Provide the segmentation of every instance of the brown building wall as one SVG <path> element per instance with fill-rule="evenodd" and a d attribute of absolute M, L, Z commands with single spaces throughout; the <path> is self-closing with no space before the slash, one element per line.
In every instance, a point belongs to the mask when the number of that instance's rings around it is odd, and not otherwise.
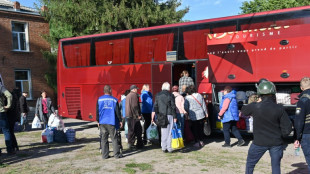
<path fill-rule="evenodd" d="M 23 69 L 30 70 L 31 80 L 31 84 L 32 100 L 27 101 L 29 106 L 35 106 L 35 101 L 40 95 L 40 91 L 44 89 L 52 99 L 54 101 L 56 101 L 56 97 L 52 89 L 48 86 L 44 76 L 48 69 L 48 64 L 42 55 L 41 50 L 50 50 L 50 47 L 47 41 L 42 37 L 44 34 L 48 34 L 49 30 L 48 24 L 43 17 L 35 15 L 28 14 L 24 14 L 17 12 L 9 12 L 0 10 L 0 71 L 5 85 L 7 89 L 11 91 L 15 86 L 15 74 L 14 70 L 19 69 Z M 29 52 L 13 51 L 12 25 L 12 21 L 17 22 L 23 22 L 28 24 Z M 56 106 L 56 103 L 53 105 Z"/>

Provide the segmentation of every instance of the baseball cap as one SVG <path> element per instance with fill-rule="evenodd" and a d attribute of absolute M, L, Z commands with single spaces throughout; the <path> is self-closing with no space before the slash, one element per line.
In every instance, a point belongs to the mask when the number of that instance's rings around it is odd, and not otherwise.
<path fill-rule="evenodd" d="M 131 85 L 130 88 L 130 90 L 136 89 L 140 89 L 135 85 Z"/>

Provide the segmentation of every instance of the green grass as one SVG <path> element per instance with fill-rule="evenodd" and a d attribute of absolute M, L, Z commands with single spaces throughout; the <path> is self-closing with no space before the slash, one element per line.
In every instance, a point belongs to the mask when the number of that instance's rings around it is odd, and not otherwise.
<path fill-rule="evenodd" d="M 135 174 L 136 172 L 137 171 L 131 168 L 123 168 L 123 171 L 129 174 Z"/>
<path fill-rule="evenodd" d="M 138 171 L 134 170 L 137 168 L 141 170 L 142 171 L 147 171 L 145 170 L 152 171 L 153 167 L 152 169 L 152 165 L 145 163 L 138 163 L 132 162 L 127 164 L 126 164 L 124 169 L 123 167 L 123 171 L 128 173 L 129 174 L 134 174 Z"/>
<path fill-rule="evenodd" d="M 208 171 L 208 169 L 201 169 L 201 171 L 209 172 Z"/>
<path fill-rule="evenodd" d="M 4 168 L 10 166 L 7 164 L 0 163 L 0 168 Z"/>

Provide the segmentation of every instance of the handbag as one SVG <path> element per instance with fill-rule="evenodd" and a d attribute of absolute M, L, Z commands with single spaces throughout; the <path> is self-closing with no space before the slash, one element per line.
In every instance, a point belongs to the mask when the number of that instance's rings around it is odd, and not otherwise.
<path fill-rule="evenodd" d="M 182 135 L 181 129 L 179 128 L 178 127 L 176 123 L 174 123 L 174 125 L 172 129 L 172 136 L 171 147 L 174 149 L 179 149 L 184 147 L 184 145 Z"/>
<path fill-rule="evenodd" d="M 35 117 L 32 123 L 32 129 L 38 129 L 42 128 L 40 121 L 38 117 L 39 116 L 35 116 Z"/>
<path fill-rule="evenodd" d="M 209 118 L 206 118 L 205 122 L 204 120 L 204 126 L 203 130 L 205 135 L 208 136 L 211 134 L 211 127 L 209 122 Z"/>
<path fill-rule="evenodd" d="M 157 115 L 157 119 L 155 119 L 156 126 L 157 124 L 159 127 L 166 128 L 169 123 L 167 115 L 162 114 L 160 113 L 155 114 Z"/>

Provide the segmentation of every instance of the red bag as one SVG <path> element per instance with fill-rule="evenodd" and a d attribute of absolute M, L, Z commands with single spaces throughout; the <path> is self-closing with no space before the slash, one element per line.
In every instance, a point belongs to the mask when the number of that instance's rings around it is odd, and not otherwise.
<path fill-rule="evenodd" d="M 238 129 L 240 129 L 245 130 L 246 128 L 246 122 L 244 118 L 239 118 L 239 120 L 236 125 Z"/>
<path fill-rule="evenodd" d="M 294 105 L 298 102 L 298 95 L 301 93 L 292 93 L 290 94 L 291 104 Z"/>
<path fill-rule="evenodd" d="M 191 121 L 189 120 L 185 120 L 184 127 L 185 140 L 188 144 L 189 143 L 194 140 L 194 138 L 193 134 L 191 130 Z"/>

